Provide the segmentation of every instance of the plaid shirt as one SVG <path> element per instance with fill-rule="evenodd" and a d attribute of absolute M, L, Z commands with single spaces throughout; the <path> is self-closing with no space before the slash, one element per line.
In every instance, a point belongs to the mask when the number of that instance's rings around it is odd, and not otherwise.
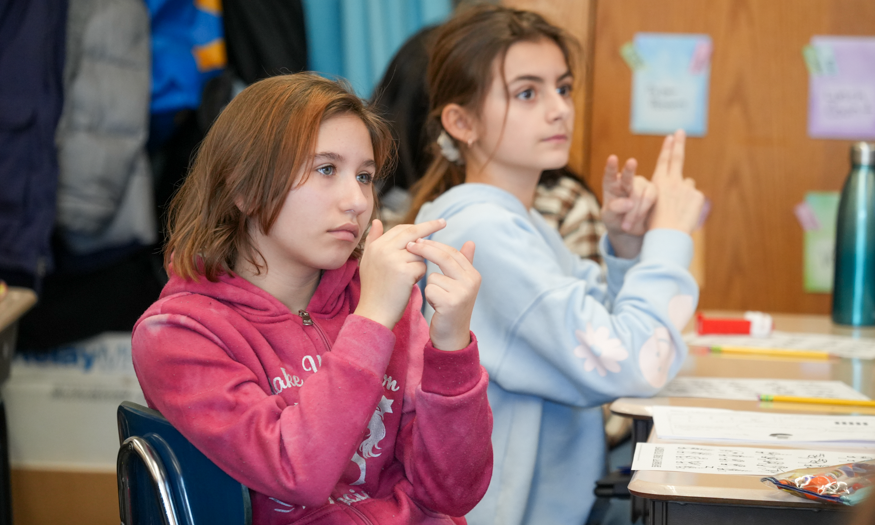
<path fill-rule="evenodd" d="M 550 225 L 557 229 L 570 251 L 601 264 L 602 260 L 598 250 L 598 243 L 605 230 L 604 226 L 600 219 L 600 205 L 595 196 L 573 177 L 563 176 L 551 187 L 539 185 L 535 196 L 534 207 Z"/>

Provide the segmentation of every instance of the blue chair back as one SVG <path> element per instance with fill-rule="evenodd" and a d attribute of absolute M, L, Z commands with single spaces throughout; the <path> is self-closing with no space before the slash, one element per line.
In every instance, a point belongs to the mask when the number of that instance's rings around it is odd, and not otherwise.
<path fill-rule="evenodd" d="M 118 427 L 121 446 L 117 460 L 117 471 L 121 525 L 171 525 L 230 524 L 251 525 L 251 503 L 248 489 L 225 473 L 198 450 L 169 423 L 159 412 L 126 400 L 118 408 Z"/>

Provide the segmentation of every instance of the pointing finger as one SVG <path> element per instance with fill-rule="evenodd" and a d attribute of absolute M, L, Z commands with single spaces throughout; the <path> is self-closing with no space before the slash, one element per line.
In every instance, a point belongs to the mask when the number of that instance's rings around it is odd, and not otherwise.
<path fill-rule="evenodd" d="M 673 141 L 674 139 L 673 135 L 669 135 L 665 137 L 652 179 L 654 183 L 665 177 L 668 173 Z"/>
<path fill-rule="evenodd" d="M 625 162 L 621 175 L 621 184 L 625 195 L 627 196 L 633 193 L 633 181 L 635 176 L 635 172 L 637 168 L 637 160 L 630 158 Z"/>
<path fill-rule="evenodd" d="M 464 254 L 452 247 L 439 242 L 423 239 L 416 242 L 408 243 L 407 250 L 412 253 L 420 256 L 438 266 L 443 274 L 455 278 L 461 277 L 468 269 L 472 268 L 471 263 L 466 254 Z"/>
<path fill-rule="evenodd" d="M 391 243 L 398 248 L 402 249 L 409 243 L 421 238 L 426 237 L 442 229 L 446 226 L 446 220 L 442 218 L 438 219 L 416 224 L 398 225 L 386 234 L 387 237 L 391 236 Z"/>
<path fill-rule="evenodd" d="M 612 180 L 611 181 L 615 180 L 618 169 L 618 159 L 616 155 L 610 155 L 606 162 L 604 174 L 604 181 Z"/>
<path fill-rule="evenodd" d="M 678 180 L 682 180 L 683 176 L 683 167 L 685 156 L 685 132 L 682 130 L 678 130 L 674 135 L 673 145 L 671 154 L 669 176 Z"/>

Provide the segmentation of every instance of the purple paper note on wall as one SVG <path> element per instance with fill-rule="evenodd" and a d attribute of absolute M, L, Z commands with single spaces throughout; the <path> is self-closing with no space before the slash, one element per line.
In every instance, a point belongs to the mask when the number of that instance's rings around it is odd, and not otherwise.
<path fill-rule="evenodd" d="M 846 37 L 814 36 L 811 40 L 811 46 L 806 51 L 806 62 L 809 68 L 809 94 L 808 135 L 813 138 L 864 140 L 875 139 L 875 38 L 865 37 Z"/>

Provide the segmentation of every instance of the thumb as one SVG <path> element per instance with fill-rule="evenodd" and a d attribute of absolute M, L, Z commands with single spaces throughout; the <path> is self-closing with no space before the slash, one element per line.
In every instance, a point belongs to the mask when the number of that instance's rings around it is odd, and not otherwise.
<path fill-rule="evenodd" d="M 375 219 L 372 223 L 372 225 L 368 233 L 366 238 L 364 246 L 366 250 L 371 244 L 382 236 L 383 232 L 383 226 L 381 220 Z"/>
<path fill-rule="evenodd" d="M 473 264 L 474 259 L 475 247 L 475 243 L 472 241 L 468 241 L 461 247 L 460 251 L 465 257 L 469 262 Z"/>

